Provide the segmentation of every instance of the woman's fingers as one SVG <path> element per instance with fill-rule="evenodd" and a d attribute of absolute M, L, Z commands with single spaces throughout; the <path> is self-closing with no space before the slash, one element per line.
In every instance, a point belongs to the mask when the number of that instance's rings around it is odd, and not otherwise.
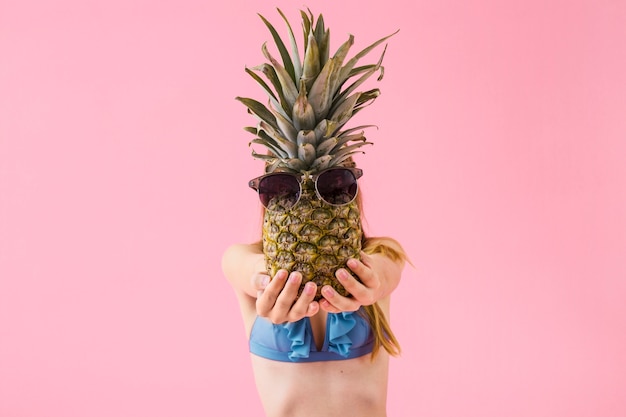
<path fill-rule="evenodd" d="M 355 299 L 362 305 L 366 305 L 373 304 L 374 300 L 372 298 L 373 290 L 369 288 L 365 285 L 359 281 L 345 269 L 340 269 L 335 273 L 337 279 L 351 296 Z"/>
<path fill-rule="evenodd" d="M 352 297 L 345 297 L 336 292 L 331 286 L 326 285 L 322 289 L 323 300 L 320 301 L 320 307 L 326 311 L 335 313 L 343 311 L 356 311 L 363 305 L 356 299 Z"/>
<path fill-rule="evenodd" d="M 301 294 L 291 308 L 289 312 L 289 321 L 297 321 L 304 317 L 309 317 L 317 313 L 319 309 L 319 304 L 314 300 L 317 289 L 316 283 L 309 282 L 305 284 Z"/>
<path fill-rule="evenodd" d="M 257 293 L 257 298 L 261 295 L 263 291 L 270 281 L 270 277 L 266 273 L 260 272 L 253 275 L 251 279 L 251 284 L 254 290 L 255 289 Z"/>
<path fill-rule="evenodd" d="M 335 274 L 338 280 L 352 297 L 359 301 L 360 305 L 371 305 L 380 297 L 381 283 L 377 276 L 372 270 L 356 260 L 350 260 L 348 263 L 352 271 L 358 275 L 359 280 L 342 267 Z"/>
<path fill-rule="evenodd" d="M 367 265 L 368 256 L 362 252 L 362 261 L 355 259 L 351 259 L 347 261 L 347 266 L 358 278 L 343 268 L 338 269 L 335 274 L 337 279 L 351 296 L 345 297 L 338 294 L 331 286 L 326 286 L 322 288 L 322 295 L 324 299 L 320 301 L 320 307 L 326 311 L 335 313 L 343 311 L 355 311 L 364 305 L 370 305 L 376 302 L 380 297 L 381 283 L 379 278 L 375 271 Z"/>
<path fill-rule="evenodd" d="M 315 283 L 310 282 L 305 285 L 301 294 L 299 296 L 300 285 L 302 281 L 302 274 L 296 271 L 288 274 L 286 270 L 280 270 L 272 280 L 266 285 L 264 290 L 260 290 L 257 299 L 257 314 L 263 317 L 266 317 L 276 324 L 280 323 L 297 321 L 306 316 L 311 316 L 317 313 L 319 309 L 319 305 L 314 299 L 317 289 Z"/>
<path fill-rule="evenodd" d="M 266 285 L 264 289 L 259 291 L 259 295 L 257 297 L 256 305 L 258 316 L 267 317 L 272 310 L 285 284 L 288 274 L 286 270 L 279 270 L 272 280 Z"/>
<path fill-rule="evenodd" d="M 341 268 L 336 272 L 335 276 L 351 296 L 346 297 L 339 294 L 330 286 L 324 286 L 321 292 L 323 299 L 318 302 L 313 301 L 318 287 L 312 282 L 307 283 L 300 294 L 300 286 L 302 282 L 302 274 L 296 271 L 289 273 L 285 270 L 280 270 L 272 280 L 267 282 L 268 277 L 261 274 L 254 278 L 259 292 L 257 299 L 257 313 L 261 316 L 269 318 L 274 323 L 294 322 L 304 317 L 316 314 L 320 308 L 328 312 L 357 311 L 362 305 L 371 305 L 377 300 L 377 296 L 380 286 L 380 281 L 374 271 L 364 263 L 355 259 L 350 259 L 347 264 L 351 271 L 358 276 L 358 279 L 345 268 Z"/>
<path fill-rule="evenodd" d="M 369 265 L 370 256 L 361 251 L 361 260 L 354 259 L 350 259 L 347 261 L 347 265 L 350 270 L 359 277 L 364 286 L 371 289 L 376 290 L 380 287 L 380 281 L 379 277 L 373 269 Z"/>
<path fill-rule="evenodd" d="M 291 272 L 280 294 L 276 300 L 274 307 L 277 314 L 287 314 L 296 299 L 302 278 L 302 275 L 298 272 Z"/>

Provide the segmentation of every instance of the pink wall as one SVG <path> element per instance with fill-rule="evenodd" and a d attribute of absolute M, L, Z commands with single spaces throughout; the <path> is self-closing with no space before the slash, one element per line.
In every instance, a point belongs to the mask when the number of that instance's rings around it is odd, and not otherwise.
<path fill-rule="evenodd" d="M 235 297 L 220 273 L 220 256 L 227 244 L 254 239 L 259 223 L 257 201 L 245 182 L 260 172 L 262 166 L 250 157 L 244 126 L 253 122 L 235 95 L 263 96 L 243 68 L 262 63 L 260 44 L 270 38 L 256 11 L 283 27 L 271 3 L 187 1 L 63 1 L 0 1 L 0 415 L 4 417 L 261 416 Z M 363 186 L 371 233 L 395 236 L 404 244 L 417 268 L 408 268 L 393 301 L 393 325 L 404 347 L 403 357 L 392 361 L 389 403 L 390 416 L 607 417 L 626 415 L 626 264 L 623 260 L 626 244 L 626 8 L 624 1 L 453 1 L 375 2 L 322 0 L 309 3 L 314 13 L 323 12 L 332 31 L 333 49 L 353 32 L 357 50 L 400 27 L 388 48 L 381 98 L 358 116 L 358 122 L 378 124 L 368 135 L 376 144 L 357 160 L 364 169 Z M 276 2 L 293 20 L 301 3 L 281 0 Z"/>

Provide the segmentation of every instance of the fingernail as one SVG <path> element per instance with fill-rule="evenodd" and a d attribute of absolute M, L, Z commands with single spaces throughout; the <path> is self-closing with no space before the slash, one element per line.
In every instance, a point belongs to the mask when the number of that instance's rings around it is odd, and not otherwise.
<path fill-rule="evenodd" d="M 304 290 L 305 294 L 307 295 L 311 295 L 314 293 L 315 289 L 315 284 L 311 283 L 313 282 L 309 282 L 305 285 Z"/>
<path fill-rule="evenodd" d="M 264 288 L 268 285 L 270 281 L 270 277 L 269 276 L 265 276 L 262 281 L 261 284 L 262 288 Z"/>
<path fill-rule="evenodd" d="M 297 272 L 292 272 L 289 277 L 289 282 L 292 283 L 296 283 L 298 282 L 300 278 L 300 274 Z"/>
<path fill-rule="evenodd" d="M 343 269 L 339 269 L 337 272 L 337 278 L 341 281 L 345 281 L 348 277 L 348 273 Z"/>
<path fill-rule="evenodd" d="M 323 292 L 324 290 L 324 295 L 330 298 L 334 297 L 335 293 L 335 291 L 330 287 L 324 287 Z"/>
<path fill-rule="evenodd" d="M 349 259 L 347 262 L 347 266 L 351 268 L 353 268 L 357 266 L 357 261 L 354 259 Z"/>

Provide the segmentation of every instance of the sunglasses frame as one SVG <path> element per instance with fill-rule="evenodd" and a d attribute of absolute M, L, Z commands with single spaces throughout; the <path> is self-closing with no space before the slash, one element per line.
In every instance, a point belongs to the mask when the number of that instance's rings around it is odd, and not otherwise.
<path fill-rule="evenodd" d="M 259 185 L 262 180 L 271 176 L 286 175 L 294 177 L 298 181 L 299 189 L 298 198 L 291 207 L 295 207 L 298 203 L 302 195 L 302 182 L 309 180 L 313 181 L 316 195 L 327 204 L 334 206 L 341 206 L 349 204 L 353 202 L 358 194 L 359 187 L 358 186 L 358 179 L 362 177 L 363 173 L 362 169 L 354 167 L 330 167 L 315 174 L 311 174 L 308 172 L 302 173 L 280 172 L 274 172 L 260 176 L 249 181 L 248 186 L 256 191 L 262 204 L 263 204 L 259 194 Z M 346 170 L 351 172 L 355 179 L 357 190 L 353 198 L 348 202 L 340 204 L 333 204 L 325 200 L 319 193 L 317 179 L 323 174 L 333 170 Z"/>

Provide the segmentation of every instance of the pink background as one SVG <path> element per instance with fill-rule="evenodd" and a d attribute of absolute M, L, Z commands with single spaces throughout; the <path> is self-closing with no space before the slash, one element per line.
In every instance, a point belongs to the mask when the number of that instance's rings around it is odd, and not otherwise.
<path fill-rule="evenodd" d="M 244 332 L 235 298 L 221 274 L 220 257 L 227 244 L 255 239 L 259 229 L 258 202 L 245 183 L 263 168 L 249 156 L 249 135 L 241 129 L 253 122 L 235 96 L 264 97 L 243 67 L 262 63 L 261 43 L 272 39 L 255 12 L 262 12 L 284 33 L 275 5 L 281 7 L 291 19 L 297 19 L 300 2 L 118 1 L 1 1 L 0 6 L 0 415 L 4 417 L 255 416 L 262 414 L 251 373 Z M 353 122 L 378 124 L 367 136 L 376 144 L 357 160 L 366 173 L 362 182 L 370 233 L 396 236 L 405 246 L 416 267 L 407 269 L 393 300 L 393 326 L 404 348 L 402 357 L 391 362 L 389 416 L 582 416 L 605 417 L 626 415 L 626 125 L 626 3 L 622 1 L 328 1 L 310 1 L 313 13 L 323 12 L 332 32 L 332 51 L 352 33 L 356 38 L 355 51 L 398 28 L 385 57 L 386 73 L 380 98 Z"/>

